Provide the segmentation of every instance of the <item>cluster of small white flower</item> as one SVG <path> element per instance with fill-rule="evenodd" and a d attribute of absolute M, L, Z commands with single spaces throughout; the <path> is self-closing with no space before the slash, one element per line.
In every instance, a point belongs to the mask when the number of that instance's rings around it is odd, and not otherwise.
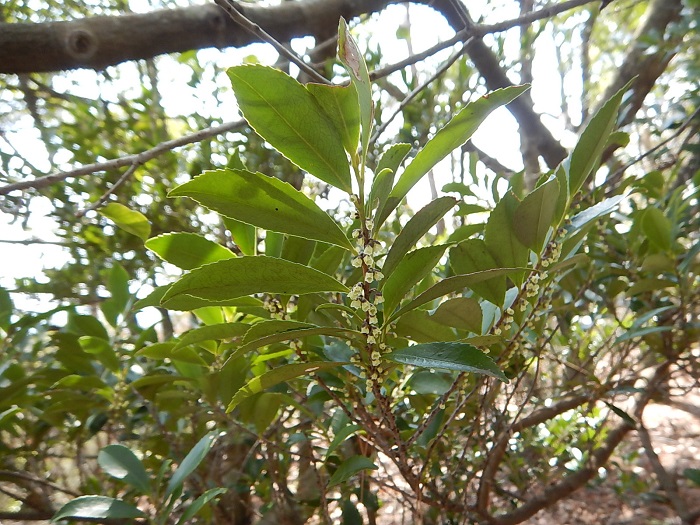
<path fill-rule="evenodd" d="M 347 295 L 350 302 L 351 307 L 361 312 L 363 319 L 361 330 L 366 339 L 366 359 L 362 358 L 363 352 L 353 355 L 352 362 L 362 367 L 361 377 L 365 378 L 367 391 L 371 391 L 377 381 L 381 379 L 385 372 L 381 359 L 382 355 L 387 349 L 387 345 L 383 342 L 383 331 L 379 328 L 378 307 L 383 301 L 383 295 L 372 284 L 382 280 L 384 276 L 377 264 L 374 257 L 381 251 L 381 244 L 378 240 L 371 238 L 371 233 L 374 227 L 373 219 L 364 219 L 363 227 L 353 231 L 352 235 L 358 242 L 358 254 L 352 259 L 351 263 L 354 267 L 363 269 L 362 280 L 354 285 Z"/>
<path fill-rule="evenodd" d="M 269 311 L 272 318 L 278 320 L 284 320 L 288 319 L 287 311 L 278 298 L 269 296 L 265 296 L 263 303 L 263 308 L 268 311 Z"/>

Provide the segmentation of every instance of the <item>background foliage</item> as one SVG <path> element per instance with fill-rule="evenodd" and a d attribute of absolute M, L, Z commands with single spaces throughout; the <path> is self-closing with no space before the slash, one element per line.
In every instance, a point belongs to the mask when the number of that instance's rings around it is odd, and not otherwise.
<path fill-rule="evenodd" d="M 6 185 L 142 152 L 214 125 L 225 129 L 150 158 L 3 195 L 0 205 L 12 232 L 27 228 L 22 240 L 0 239 L 4 259 L 17 259 L 23 244 L 55 245 L 58 264 L 0 287 L 0 519 L 13 520 L 90 518 L 163 523 L 377 523 L 402 514 L 409 523 L 519 523 L 589 483 L 625 477 L 625 466 L 610 462 L 627 441 L 638 437 L 669 507 L 682 523 L 695 523 L 700 513 L 685 496 L 699 471 L 671 472 L 659 463 L 642 418 L 651 402 L 671 403 L 698 385 L 699 149 L 698 136 L 698 2 L 682 2 L 667 24 L 658 24 L 660 2 L 616 1 L 601 11 L 597 1 L 484 39 L 511 78 L 532 85 L 532 93 L 494 92 L 476 52 L 459 44 L 444 52 L 382 75 L 397 44 L 413 53 L 417 33 L 430 31 L 425 7 L 397 7 L 351 21 L 373 81 L 371 91 L 350 52 L 344 69 L 328 49 L 308 51 L 323 75 L 337 83 L 352 79 L 338 111 L 303 117 L 285 131 L 255 113 L 257 99 L 241 87 L 248 80 L 278 97 L 270 108 L 284 108 L 285 99 L 308 91 L 278 71 L 256 65 L 224 71 L 233 62 L 272 63 L 278 57 L 259 45 L 226 59 L 212 51 L 189 51 L 88 71 L 1 75 L 0 182 Z M 561 95 L 543 121 L 570 155 L 560 165 L 548 163 L 541 137 L 520 125 L 520 151 L 493 135 L 463 145 L 479 123 L 468 111 L 532 97 L 540 105 L 545 85 L 560 83 Z M 0 13 L 11 24 L 124 14 L 139 6 L 125 3 L 8 3 Z M 384 248 L 375 257 L 385 276 L 362 293 L 383 287 L 384 305 L 357 314 L 347 293 L 373 265 L 354 266 L 358 229 L 362 250 L 375 238 Z M 292 152 L 285 138 L 301 129 L 320 141 L 339 127 L 335 114 L 356 116 L 346 121 L 334 174 L 318 168 L 306 147 Z M 496 23 L 543 7 L 537 2 L 484 2 L 480 24 Z M 382 325 L 381 338 L 396 355 L 374 359 L 362 322 Z M 413 209 L 404 199 L 413 176 L 426 180 L 413 193 L 432 193 Z M 510 267 L 529 268 L 482 281 L 457 276 Z M 239 294 L 230 292 L 240 261 L 253 261 Z M 404 19 L 393 36 L 371 32 L 400 14 Z M 617 85 L 621 72 L 641 75 L 630 92 Z M 447 361 L 468 348 L 487 360 Z M 306 84 L 307 74 L 281 61 L 276 65 Z M 276 202 L 288 205 L 286 220 L 270 218 Z M 309 28 L 317 44 L 336 27 Z M 435 285 L 442 292 L 419 304 L 412 301 Z M 264 190 L 278 197 L 246 199 L 246 192 Z M 352 176 L 360 203 L 345 194 Z M 304 102 L 316 109 L 323 87 Z M 36 227 L 42 214 L 50 218 L 50 231 Z M 237 103 L 246 119 L 230 123 Z M 158 2 L 154 7 L 176 8 L 176 2 Z"/>

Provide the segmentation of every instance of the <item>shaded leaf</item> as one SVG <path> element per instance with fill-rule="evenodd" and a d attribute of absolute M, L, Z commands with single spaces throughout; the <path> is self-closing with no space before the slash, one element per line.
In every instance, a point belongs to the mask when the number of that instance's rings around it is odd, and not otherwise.
<path fill-rule="evenodd" d="M 306 88 L 288 75 L 274 68 L 257 65 L 233 66 L 227 70 L 239 106 L 244 116 L 253 129 L 281 153 L 298 166 L 323 181 L 351 193 L 351 181 L 349 165 L 339 132 Z"/>
<path fill-rule="evenodd" d="M 342 483 L 346 481 L 359 472 L 366 470 L 377 470 L 378 468 L 369 457 L 358 455 L 349 458 L 340 464 L 329 480 L 328 485 L 329 488 Z"/>
<path fill-rule="evenodd" d="M 166 489 L 165 496 L 167 498 L 177 490 L 181 489 L 185 479 L 196 469 L 207 454 L 220 435 L 219 431 L 214 431 L 205 435 L 190 451 L 180 464 L 170 479 Z"/>
<path fill-rule="evenodd" d="M 480 304 L 475 298 L 469 297 L 457 297 L 446 301 L 440 304 L 431 317 L 436 322 L 462 330 L 467 330 L 481 335 L 482 321 L 482 310 Z"/>
<path fill-rule="evenodd" d="M 548 236 L 551 227 L 554 220 L 559 192 L 559 183 L 553 174 L 548 180 L 529 193 L 516 208 L 513 215 L 513 226 L 515 234 L 521 243 L 535 252 L 540 253 Z"/>
<path fill-rule="evenodd" d="M 137 489 L 143 494 L 148 494 L 150 491 L 150 482 L 149 477 L 142 463 L 130 449 L 120 444 L 113 444 L 105 447 L 99 451 L 97 460 L 102 469 L 108 474 L 114 478 L 122 480 Z"/>
<path fill-rule="evenodd" d="M 427 368 L 437 368 L 489 375 L 508 384 L 508 379 L 498 367 L 491 358 L 475 347 L 466 343 L 452 342 L 435 342 L 431 343 L 419 344 L 395 351 L 384 356 L 387 359 L 401 364 L 405 364 Z"/>
<path fill-rule="evenodd" d="M 449 251 L 449 264 L 455 274 L 467 274 L 497 268 L 498 264 L 492 256 L 483 240 L 476 238 L 463 241 Z M 506 280 L 504 274 L 491 279 L 471 285 L 471 289 L 480 296 L 498 306 L 502 306 L 506 291 Z"/>
<path fill-rule="evenodd" d="M 649 240 L 658 248 L 665 251 L 670 251 L 673 241 L 672 226 L 671 222 L 664 214 L 661 210 L 655 207 L 650 207 L 645 209 L 642 218 L 642 229 Z"/>
<path fill-rule="evenodd" d="M 299 363 L 295 363 L 282 366 L 276 368 L 250 380 L 234 396 L 227 408 L 226 413 L 230 412 L 242 401 L 250 396 L 263 391 L 273 386 L 307 374 L 314 373 L 317 371 L 336 367 L 347 364 L 346 362 L 339 362 L 317 361 L 318 362 Z"/>
<path fill-rule="evenodd" d="M 397 265 L 381 284 L 383 285 L 381 289 L 384 299 L 384 311 L 389 314 L 398 306 L 403 298 L 415 284 L 419 282 L 434 269 L 448 245 L 436 245 L 417 249 L 405 255 Z"/>
<path fill-rule="evenodd" d="M 209 340 L 224 340 L 243 336 L 250 328 L 249 324 L 238 322 L 233 322 L 229 323 L 221 323 L 205 326 L 191 330 L 182 335 L 173 350 L 178 350 L 183 347 Z"/>
<path fill-rule="evenodd" d="M 382 270 L 385 275 L 391 275 L 395 267 L 408 251 L 415 246 L 416 242 L 422 238 L 447 212 L 455 206 L 457 200 L 451 197 L 441 197 L 432 201 L 418 212 L 408 221 L 392 244 L 389 250 L 382 266 Z"/>
<path fill-rule="evenodd" d="M 191 505 L 189 505 L 177 523 L 177 525 L 186 525 L 207 503 L 222 494 L 223 494 L 229 490 L 225 488 L 214 488 L 206 491 L 194 500 Z"/>
<path fill-rule="evenodd" d="M 516 196 L 509 190 L 498 203 L 490 215 L 484 231 L 484 241 L 489 251 L 500 267 L 526 267 L 529 260 L 529 250 L 520 242 L 515 233 L 513 224 L 515 211 L 520 203 Z M 518 285 L 524 281 L 524 273 L 517 273 L 510 276 Z"/>

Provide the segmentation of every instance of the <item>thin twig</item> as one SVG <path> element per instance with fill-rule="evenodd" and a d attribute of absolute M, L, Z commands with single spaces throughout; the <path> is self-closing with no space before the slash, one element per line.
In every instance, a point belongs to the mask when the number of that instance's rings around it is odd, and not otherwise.
<path fill-rule="evenodd" d="M 135 163 L 129 167 L 119 179 L 115 182 L 113 186 L 106 191 L 97 201 L 85 209 L 77 213 L 75 217 L 79 218 L 83 217 L 88 212 L 94 210 L 105 204 L 109 197 L 111 195 L 125 182 L 129 179 L 140 165 L 141 164 Z"/>
<path fill-rule="evenodd" d="M 294 63 L 303 71 L 316 81 L 325 84 L 330 84 L 330 81 L 321 75 L 315 70 L 307 64 L 295 53 L 287 48 L 259 26 L 247 18 L 238 10 L 236 5 L 230 0 L 214 0 L 216 4 L 226 11 L 233 21 L 240 25 L 245 30 L 264 41 L 272 45 L 279 54 Z"/>
<path fill-rule="evenodd" d="M 189 144 L 199 142 L 208 138 L 231 131 L 244 126 L 245 122 L 241 120 L 203 129 L 196 132 L 179 138 L 164 142 L 150 149 L 137 154 L 128 155 L 104 162 L 90 164 L 67 172 L 59 172 L 32 180 L 13 183 L 0 187 L 0 195 L 6 195 L 14 191 L 32 188 L 39 189 L 47 187 L 55 183 L 71 178 L 92 174 L 97 172 L 113 170 L 118 168 L 135 164 L 143 164 L 170 150 Z"/>
<path fill-rule="evenodd" d="M 370 143 L 374 143 L 398 114 L 422 91 L 430 84 L 436 80 L 440 76 L 463 54 L 467 46 L 472 42 L 473 38 L 469 38 L 460 48 L 457 52 L 453 53 L 432 75 L 412 91 L 404 98 L 391 116 L 379 126 L 370 140 Z"/>

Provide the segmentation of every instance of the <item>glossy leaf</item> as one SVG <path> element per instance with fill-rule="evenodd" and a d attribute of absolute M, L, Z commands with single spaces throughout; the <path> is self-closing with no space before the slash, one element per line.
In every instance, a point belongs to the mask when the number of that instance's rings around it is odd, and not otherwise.
<path fill-rule="evenodd" d="M 212 447 L 220 435 L 219 431 L 214 431 L 205 435 L 190 451 L 180 464 L 170 479 L 166 489 L 165 496 L 167 498 L 177 490 L 181 488 L 186 478 L 196 469 Z"/>
<path fill-rule="evenodd" d="M 329 488 L 345 482 L 354 475 L 365 470 L 377 470 L 378 468 L 369 457 L 358 455 L 349 458 L 340 464 L 327 483 Z"/>
<path fill-rule="evenodd" d="M 457 297 L 446 301 L 440 304 L 431 317 L 436 322 L 462 330 L 467 330 L 481 335 L 482 321 L 482 310 L 480 304 L 475 298 L 469 297 Z"/>
<path fill-rule="evenodd" d="M 579 230 L 592 221 L 600 217 L 607 215 L 616 209 L 621 201 L 626 198 L 625 195 L 618 195 L 604 200 L 576 214 L 571 220 L 571 227 L 573 231 Z"/>
<path fill-rule="evenodd" d="M 134 506 L 117 499 L 109 497 L 93 495 L 79 497 L 67 503 L 52 517 L 51 521 L 56 522 L 63 519 L 125 519 L 145 517 L 144 513 Z"/>
<path fill-rule="evenodd" d="M 386 275 L 391 275 L 396 266 L 411 248 L 451 209 L 455 206 L 457 200 L 451 197 L 441 197 L 432 201 L 418 212 L 408 221 L 392 244 L 389 250 L 382 266 L 382 272 Z"/>
<path fill-rule="evenodd" d="M 559 183 L 553 174 L 548 180 L 536 188 L 523 199 L 514 211 L 513 218 L 513 226 L 515 234 L 521 243 L 535 252 L 540 253 L 547 239 L 554 220 L 559 192 Z"/>
<path fill-rule="evenodd" d="M 290 364 L 278 367 L 250 380 L 246 385 L 237 392 L 229 404 L 226 411 L 230 412 L 244 399 L 278 384 L 318 371 L 337 367 L 348 363 L 340 362 L 316 361 L 318 362 L 298 363 Z"/>
<path fill-rule="evenodd" d="M 148 494 L 150 491 L 150 479 L 142 463 L 132 451 L 125 446 L 118 444 L 113 444 L 105 447 L 99 451 L 97 460 L 99 465 L 106 473 L 115 478 L 122 480 L 138 490 L 143 494 Z"/>
<path fill-rule="evenodd" d="M 427 368 L 436 368 L 454 370 L 462 372 L 479 373 L 487 375 L 508 383 L 508 379 L 498 367 L 491 358 L 475 347 L 466 343 L 450 342 L 435 342 L 415 345 L 387 354 L 385 358 L 394 362 Z"/>
<path fill-rule="evenodd" d="M 476 238 L 463 241 L 449 251 L 449 263 L 454 273 L 460 275 L 498 268 L 497 263 L 487 248 L 486 243 L 481 239 Z M 506 291 L 506 281 L 505 276 L 501 275 L 485 281 L 472 284 L 471 289 L 478 295 L 498 306 L 502 305 Z"/>
<path fill-rule="evenodd" d="M 391 313 L 396 308 L 404 297 L 414 285 L 418 283 L 434 269 L 448 245 L 436 245 L 417 249 L 405 255 L 397 265 L 381 284 L 383 284 L 381 289 L 384 299 L 384 312 Z"/>
<path fill-rule="evenodd" d="M 508 191 L 498 203 L 490 215 L 484 231 L 484 241 L 489 251 L 500 267 L 526 267 L 529 260 L 529 251 L 520 241 L 514 231 L 514 214 L 520 202 L 512 192 Z M 522 284 L 524 277 L 523 273 L 510 275 L 517 284 Z"/>
<path fill-rule="evenodd" d="M 98 212 L 105 217 L 111 220 L 120 228 L 146 241 L 150 235 L 151 226 L 146 217 L 136 210 L 132 210 L 121 204 L 112 202 L 99 209 Z"/>
<path fill-rule="evenodd" d="M 568 168 L 569 188 L 570 196 L 575 195 L 600 161 L 601 156 L 616 125 L 618 111 L 623 97 L 634 80 L 633 79 L 602 105 L 587 125 L 570 157 L 564 162 L 564 166 Z"/>
<path fill-rule="evenodd" d="M 347 86 L 343 86 L 309 83 L 305 87 L 313 96 L 340 133 L 345 150 L 351 155 L 356 155 L 360 136 L 360 111 L 356 86 L 352 83 Z"/>
<path fill-rule="evenodd" d="M 185 295 L 217 301 L 223 301 L 256 293 L 302 294 L 317 292 L 347 292 L 347 288 L 335 279 L 319 271 L 300 264 L 265 256 L 245 256 L 216 262 L 193 270 L 174 283 L 163 296 L 162 304 L 167 307 L 169 301 Z"/>
<path fill-rule="evenodd" d="M 235 254 L 225 247 L 202 236 L 194 233 L 176 232 L 157 236 L 146 241 L 145 246 L 156 254 L 163 260 L 184 270 L 189 270 L 210 263 L 235 257 Z"/>
<path fill-rule="evenodd" d="M 186 196 L 225 216 L 269 230 L 329 243 L 352 249 L 353 246 L 335 221 L 309 198 L 289 184 L 276 178 L 257 173 L 240 170 L 217 170 L 206 172 L 171 191 L 168 196 Z"/>
<path fill-rule="evenodd" d="M 528 86 L 512 86 L 507 88 L 495 90 L 488 95 L 468 104 L 457 113 L 444 127 L 440 128 L 433 138 L 418 152 L 413 160 L 404 170 L 375 221 L 377 228 L 381 225 L 414 185 L 438 163 L 452 151 L 466 142 L 472 135 L 487 116 L 495 109 L 511 101 L 528 89 Z"/>
<path fill-rule="evenodd" d="M 502 275 L 511 275 L 525 271 L 527 271 L 527 268 L 498 268 L 500 269 L 487 270 L 470 274 L 453 276 L 442 280 L 437 283 L 406 304 L 390 316 L 389 321 L 395 320 L 404 313 L 414 309 L 434 299 L 441 297 L 450 293 L 458 292 L 477 283 Z"/>
<path fill-rule="evenodd" d="M 327 183 L 349 192 L 351 188 L 350 170 L 340 133 L 306 88 L 288 75 L 276 69 L 258 65 L 233 66 L 227 70 L 239 106 L 245 118 L 254 130 L 281 153 L 301 168 Z"/>
<path fill-rule="evenodd" d="M 352 85 L 356 88 L 360 111 L 361 133 L 361 144 L 364 156 L 367 152 L 373 119 L 374 107 L 372 99 L 371 86 L 367 66 L 358 45 L 350 34 L 346 21 L 341 17 L 339 22 L 338 33 L 338 58 L 348 71 Z"/>

